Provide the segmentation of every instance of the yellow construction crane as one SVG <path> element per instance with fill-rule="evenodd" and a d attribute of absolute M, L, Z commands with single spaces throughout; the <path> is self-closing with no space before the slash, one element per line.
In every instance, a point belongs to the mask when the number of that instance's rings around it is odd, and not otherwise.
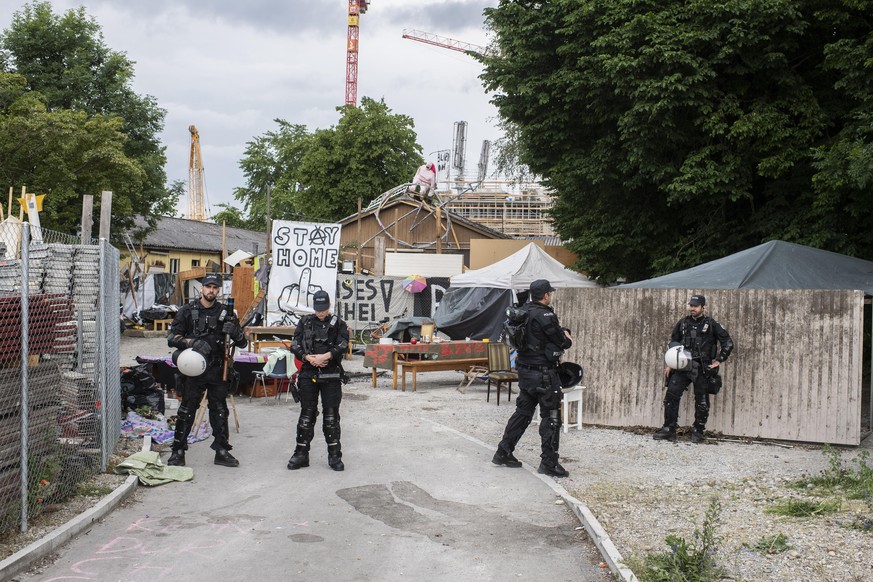
<path fill-rule="evenodd" d="M 199 133 L 197 129 L 194 125 L 190 125 L 189 130 L 191 137 L 189 164 L 189 213 L 188 218 L 192 220 L 207 221 L 206 210 L 206 191 L 204 173 L 200 145 Z"/>

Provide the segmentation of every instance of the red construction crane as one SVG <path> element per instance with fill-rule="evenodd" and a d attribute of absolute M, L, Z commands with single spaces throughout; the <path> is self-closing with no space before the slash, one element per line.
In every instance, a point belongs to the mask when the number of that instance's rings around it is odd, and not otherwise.
<path fill-rule="evenodd" d="M 449 38 L 416 30 L 403 30 L 402 38 L 408 39 L 464 53 L 473 52 L 487 56 L 490 52 L 488 48 L 473 44 L 464 42 Z"/>
<path fill-rule="evenodd" d="M 349 0 L 348 13 L 347 58 L 345 102 L 346 105 L 356 105 L 357 100 L 358 45 L 359 33 L 359 16 L 367 12 L 370 0 Z"/>

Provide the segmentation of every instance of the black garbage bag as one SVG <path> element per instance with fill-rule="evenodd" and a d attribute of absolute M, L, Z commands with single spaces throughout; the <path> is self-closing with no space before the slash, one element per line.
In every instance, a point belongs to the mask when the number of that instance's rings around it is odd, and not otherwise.
<path fill-rule="evenodd" d="M 150 371 L 151 367 L 146 363 L 141 365 L 125 369 L 121 375 L 121 400 L 125 413 L 129 410 L 135 410 L 145 406 L 162 414 L 165 410 L 164 393 L 156 382 Z"/>

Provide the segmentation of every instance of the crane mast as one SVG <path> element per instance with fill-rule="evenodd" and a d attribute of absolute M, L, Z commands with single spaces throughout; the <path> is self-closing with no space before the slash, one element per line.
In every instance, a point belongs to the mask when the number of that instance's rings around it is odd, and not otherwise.
<path fill-rule="evenodd" d="M 358 46 L 359 34 L 359 16 L 367 12 L 370 0 L 349 0 L 348 11 L 347 58 L 346 79 L 345 104 L 355 106 L 357 101 Z"/>
<path fill-rule="evenodd" d="M 199 133 L 197 129 L 194 125 L 189 125 L 189 131 L 191 135 L 191 140 L 189 162 L 189 219 L 193 220 L 204 221 L 207 219 L 205 210 L 206 204 L 204 170 L 202 160 L 200 145 Z"/>

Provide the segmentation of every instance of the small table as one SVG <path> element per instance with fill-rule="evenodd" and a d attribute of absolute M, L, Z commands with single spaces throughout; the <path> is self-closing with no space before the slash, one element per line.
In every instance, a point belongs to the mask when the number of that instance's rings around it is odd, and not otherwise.
<path fill-rule="evenodd" d="M 273 343 L 268 346 L 263 344 L 267 342 L 274 342 L 273 335 L 288 340 L 289 345 L 296 331 L 296 326 L 250 326 L 245 328 L 249 338 L 249 352 L 260 353 L 262 347 L 279 347 Z"/>
<path fill-rule="evenodd" d="M 464 362 L 457 362 L 459 366 L 464 365 L 465 369 L 471 365 L 487 365 L 487 343 L 478 340 L 464 341 L 453 341 L 421 343 L 372 344 L 366 348 L 363 366 L 372 368 L 372 388 L 376 387 L 377 368 L 384 369 L 392 371 L 392 389 L 397 389 L 398 377 L 398 370 L 403 363 L 411 360 L 445 361 L 447 366 L 451 367 L 450 360 L 460 360 Z M 419 371 L 427 371 L 424 367 Z"/>
<path fill-rule="evenodd" d="M 577 430 L 582 430 L 582 421 L 583 405 L 582 401 L 583 391 L 587 388 L 583 385 L 578 385 L 563 392 L 562 409 L 562 416 L 563 432 L 567 434 L 569 426 L 570 405 L 573 401 L 577 403 L 576 423 L 574 423 Z"/>

